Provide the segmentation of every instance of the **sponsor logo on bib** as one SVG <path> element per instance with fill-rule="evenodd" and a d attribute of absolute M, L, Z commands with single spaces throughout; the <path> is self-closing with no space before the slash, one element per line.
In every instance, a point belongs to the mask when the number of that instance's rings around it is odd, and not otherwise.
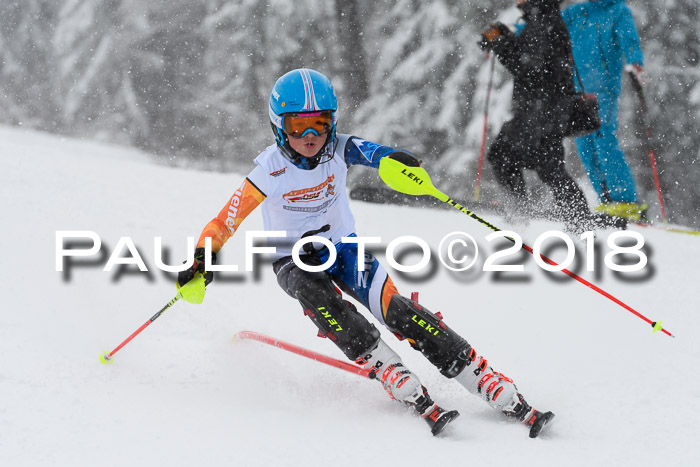
<path fill-rule="evenodd" d="M 335 175 L 330 175 L 325 181 L 318 185 L 311 187 L 298 190 L 293 190 L 281 196 L 288 203 L 306 203 L 329 197 L 335 196 L 335 186 L 330 184 L 335 180 Z"/>

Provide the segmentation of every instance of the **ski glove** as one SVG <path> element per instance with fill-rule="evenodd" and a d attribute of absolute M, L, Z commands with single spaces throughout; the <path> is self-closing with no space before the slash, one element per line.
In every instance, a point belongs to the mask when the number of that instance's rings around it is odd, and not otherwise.
<path fill-rule="evenodd" d="M 189 268 L 179 272 L 176 286 L 183 299 L 191 303 L 200 304 L 203 300 L 206 286 L 213 280 L 213 271 L 205 271 L 205 248 L 197 248 L 195 251 L 193 264 Z M 211 252 L 211 264 L 216 264 L 216 253 Z"/>
<path fill-rule="evenodd" d="M 496 22 L 491 24 L 488 29 L 482 32 L 480 41 L 478 43 L 479 47 L 483 50 L 492 50 L 499 37 L 508 35 L 512 33 L 507 26 L 500 22 Z"/>
<path fill-rule="evenodd" d="M 418 167 L 421 165 L 421 161 L 414 156 L 410 153 L 404 150 L 396 150 L 388 155 L 387 157 L 395 160 L 407 166 L 412 167 Z"/>

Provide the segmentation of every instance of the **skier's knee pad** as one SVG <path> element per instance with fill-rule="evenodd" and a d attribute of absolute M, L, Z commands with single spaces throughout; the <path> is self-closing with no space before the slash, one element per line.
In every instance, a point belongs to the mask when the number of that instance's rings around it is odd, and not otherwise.
<path fill-rule="evenodd" d="M 311 272 L 303 270 L 296 265 L 291 256 L 278 259 L 273 265 L 273 269 L 276 275 L 280 287 L 291 297 L 296 298 L 296 292 L 303 284 L 310 281 L 323 280 L 329 280 L 327 273 L 323 271 L 315 272 Z M 304 255 L 299 258 L 306 263 L 308 262 Z"/>
<path fill-rule="evenodd" d="M 422 352 L 428 360 L 436 366 L 445 377 L 452 378 L 459 374 L 468 363 L 467 358 L 470 347 L 466 340 L 449 327 L 437 316 L 417 303 L 396 293 L 392 298 L 386 313 L 385 321 L 388 328 L 399 336 L 410 340 L 414 348 Z"/>
<path fill-rule="evenodd" d="M 323 335 L 333 341 L 349 359 L 355 360 L 364 355 L 376 346 L 380 338 L 380 332 L 363 315 L 359 313 L 353 304 L 343 299 L 328 278 L 320 280 L 310 280 L 297 287 L 295 296 L 302 305 L 304 312 L 314 323 Z"/>

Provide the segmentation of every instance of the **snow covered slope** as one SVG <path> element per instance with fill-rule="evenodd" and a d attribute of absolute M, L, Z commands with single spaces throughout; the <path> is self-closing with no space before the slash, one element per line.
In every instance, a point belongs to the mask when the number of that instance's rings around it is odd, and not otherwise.
<path fill-rule="evenodd" d="M 581 267 L 579 272 L 653 320 L 661 319 L 677 339 L 652 331 L 649 325 L 581 284 L 542 272 L 527 255 L 514 258 L 525 262 L 525 272 L 496 275 L 479 271 L 455 276 L 440 265 L 427 281 L 392 274 L 402 294 L 419 290 L 421 303 L 442 314 L 498 370 L 513 378 L 532 405 L 558 414 L 554 424 L 540 439 L 530 440 L 525 428 L 505 420 L 454 382 L 444 379 L 417 353 L 385 332 L 386 339 L 424 381 L 437 401 L 463 414 L 442 436 L 433 439 L 425 423 L 388 398 L 378 383 L 254 342 L 231 342 L 235 332 L 247 329 L 266 333 L 338 358 L 343 356 L 329 341 L 317 338 L 314 326 L 279 288 L 268 265 L 258 272 L 220 275 L 209 288 L 203 306 L 178 303 L 117 354 L 113 365 L 99 365 L 98 354 L 115 347 L 174 296 L 173 280 L 155 269 L 153 237 L 162 236 L 173 264 L 184 260 L 187 236 L 197 236 L 238 185 L 243 177 L 173 169 L 152 164 L 147 156 L 131 150 L 68 140 L 17 129 L 0 128 L 0 192 L 2 221 L 0 271 L 0 465 L 7 466 L 232 466 L 288 466 L 415 465 L 568 465 L 692 465 L 700 454 L 697 415 L 700 411 L 700 364 L 697 260 L 700 256 L 700 238 L 643 230 L 650 256 L 647 268 L 632 281 L 614 275 L 598 263 L 599 277 Z M 435 248 L 445 234 L 459 229 L 471 234 L 486 251 L 491 245 L 483 239 L 490 231 L 457 212 L 354 203 L 359 235 L 380 235 L 385 243 L 401 235 L 419 235 Z M 70 279 L 55 270 L 55 231 L 89 230 L 101 235 L 106 256 L 112 253 L 120 237 L 131 237 L 152 273 L 109 274 L 99 265 L 71 269 Z M 243 266 L 243 234 L 227 243 L 222 261 Z M 530 244 L 544 231 L 561 228 L 557 224 L 535 221 L 517 229 Z M 244 222 L 243 230 L 263 229 L 259 212 Z M 501 218 L 483 215 L 496 226 L 508 227 Z M 601 232 L 598 241 L 604 255 L 607 232 Z M 584 257 L 580 240 L 577 257 Z"/>

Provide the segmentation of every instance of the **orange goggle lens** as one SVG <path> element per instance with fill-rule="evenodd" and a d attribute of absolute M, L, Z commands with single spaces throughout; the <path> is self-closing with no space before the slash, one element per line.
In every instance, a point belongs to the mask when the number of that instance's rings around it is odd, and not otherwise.
<path fill-rule="evenodd" d="M 319 136 L 327 133 L 331 130 L 333 121 L 332 111 L 325 111 L 321 112 L 317 112 L 297 114 L 285 114 L 283 120 L 283 127 L 286 134 L 295 138 L 300 138 L 306 134 L 309 130 Z"/>

